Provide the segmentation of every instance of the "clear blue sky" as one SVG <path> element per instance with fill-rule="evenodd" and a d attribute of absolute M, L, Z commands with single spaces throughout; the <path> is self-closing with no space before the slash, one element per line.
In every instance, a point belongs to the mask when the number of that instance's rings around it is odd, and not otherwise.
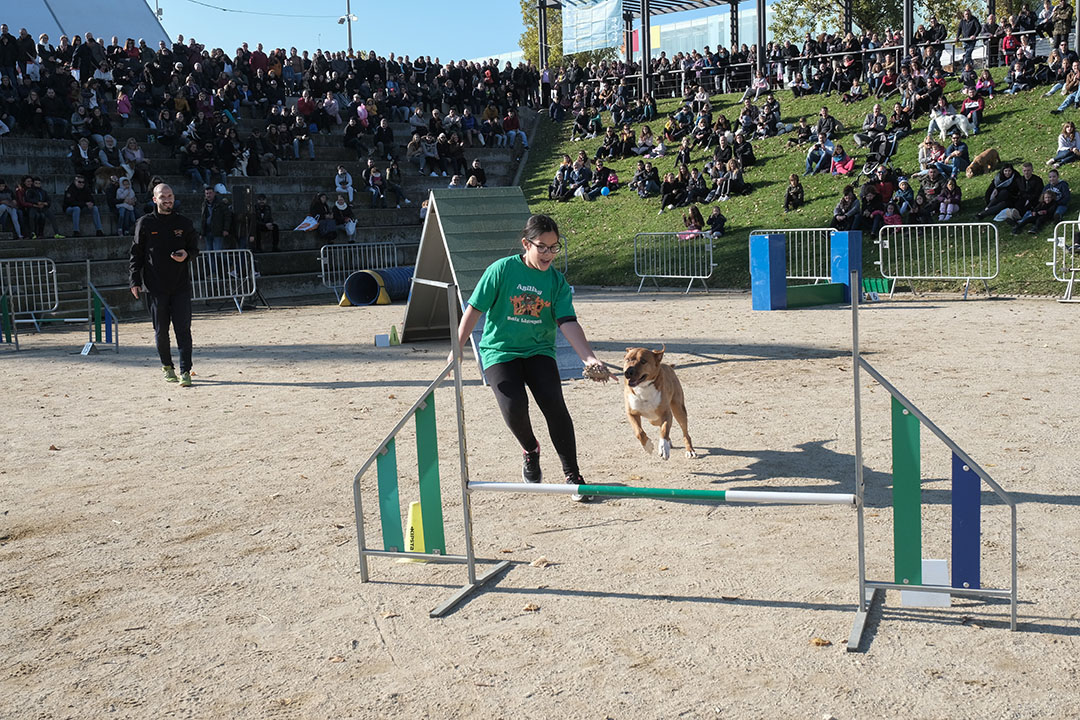
<path fill-rule="evenodd" d="M 437 55 L 444 61 L 517 51 L 522 25 L 518 0 L 467 0 L 463 3 L 444 0 L 351 0 L 351 11 L 359 20 L 352 23 L 353 47 L 357 50 L 374 50 L 381 55 Z M 208 48 L 220 47 L 230 54 L 246 40 L 252 49 L 258 41 L 266 46 L 304 49 L 345 50 L 347 46 L 347 26 L 337 24 L 337 19 L 346 13 L 346 0 L 306 0 L 302 2 L 273 0 L 158 0 L 163 12 L 162 23 L 174 41 L 177 34 L 193 37 Z M 226 13 L 205 5 L 230 9 Z M 260 15 L 254 13 L 275 13 L 282 16 Z M 154 0 L 147 0 L 150 7 L 154 8 Z"/>
<path fill-rule="evenodd" d="M 351 0 L 351 11 L 359 20 L 352 24 L 354 49 L 387 54 L 439 56 L 444 63 L 450 59 L 469 59 L 519 50 L 518 40 L 522 31 L 520 3 L 515 0 Z M 257 41 L 269 48 L 277 47 L 305 49 L 344 50 L 348 47 L 346 26 L 337 24 L 337 18 L 345 14 L 346 0 L 306 0 L 302 2 L 277 0 L 158 0 L 163 12 L 162 23 L 174 41 L 177 34 L 193 37 L 208 48 L 220 47 L 230 54 L 246 40 L 253 49 Z M 692 19 L 713 12 L 727 12 L 725 7 L 654 17 L 654 24 Z M 227 8 L 230 13 L 207 7 Z"/>

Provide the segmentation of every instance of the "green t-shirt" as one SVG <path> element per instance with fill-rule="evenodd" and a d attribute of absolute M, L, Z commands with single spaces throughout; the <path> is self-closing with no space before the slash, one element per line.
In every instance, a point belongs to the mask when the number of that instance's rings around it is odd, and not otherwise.
<path fill-rule="evenodd" d="M 575 319 L 570 287 L 561 273 L 552 267 L 545 271 L 537 270 L 526 265 L 522 256 L 518 255 L 496 261 L 487 268 L 476 286 L 468 304 L 487 315 L 479 348 L 484 368 L 513 359 L 544 355 L 554 358 L 558 320 Z"/>

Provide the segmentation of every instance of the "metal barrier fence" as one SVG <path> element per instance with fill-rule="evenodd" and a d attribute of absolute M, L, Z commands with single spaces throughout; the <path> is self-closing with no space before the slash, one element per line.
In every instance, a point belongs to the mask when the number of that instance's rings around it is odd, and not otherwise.
<path fill-rule="evenodd" d="M 345 281 L 351 274 L 360 270 L 398 267 L 396 245 L 391 242 L 372 242 L 366 243 L 332 244 L 322 246 L 320 250 L 320 274 L 323 285 L 334 292 L 339 302 L 344 289 Z"/>
<path fill-rule="evenodd" d="M 196 301 L 232 300 L 238 311 L 242 313 L 244 300 L 258 294 L 253 252 L 246 249 L 200 251 L 195 257 L 191 267 L 192 299 Z"/>
<path fill-rule="evenodd" d="M 1047 240 L 1053 244 L 1052 259 L 1048 264 L 1052 268 L 1054 279 L 1060 282 L 1066 283 L 1066 289 L 1063 297 L 1058 300 L 1062 302 L 1080 302 L 1080 298 L 1073 297 L 1078 273 L 1080 273 L 1080 221 L 1065 221 L 1057 224 L 1054 230 L 1054 236 Z"/>
<path fill-rule="evenodd" d="M 830 228 L 795 228 L 791 229 L 755 230 L 750 235 L 782 234 L 786 235 L 786 279 L 791 280 L 807 280 L 815 282 L 829 282 L 831 278 L 831 237 L 834 230 Z"/>
<path fill-rule="evenodd" d="M 30 323 L 40 330 L 39 321 L 41 316 L 55 311 L 59 304 L 59 295 L 56 268 L 53 260 L 42 257 L 4 259 L 0 260 L 0 294 L 6 294 L 9 298 L 9 311 L 15 322 Z"/>
<path fill-rule="evenodd" d="M 710 234 L 701 232 L 638 233 L 634 239 L 634 263 L 635 273 L 641 280 L 637 293 L 640 292 L 646 279 L 651 279 L 658 288 L 656 280 L 660 278 L 685 279 L 689 281 L 685 292 L 688 293 L 695 280 L 700 280 L 707 293 L 708 289 L 706 281 L 712 274 L 715 267 L 713 260 L 713 240 Z"/>
<path fill-rule="evenodd" d="M 981 280 L 989 297 L 990 291 L 987 281 L 997 276 L 999 271 L 999 248 L 997 227 L 991 223 L 884 226 L 875 242 L 879 245 L 879 260 L 875 261 L 879 266 L 883 277 L 890 280 L 928 280 L 933 281 L 964 280 L 964 298 L 966 299 L 971 280 Z"/>

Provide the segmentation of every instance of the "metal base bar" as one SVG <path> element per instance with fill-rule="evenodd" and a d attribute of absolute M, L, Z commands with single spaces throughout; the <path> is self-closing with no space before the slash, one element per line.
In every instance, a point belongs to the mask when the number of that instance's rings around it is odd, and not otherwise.
<path fill-rule="evenodd" d="M 501 561 L 486 573 L 478 577 L 474 583 L 464 585 L 446 600 L 435 608 L 430 611 L 429 617 L 435 618 L 442 617 L 449 613 L 458 605 L 488 582 L 494 579 L 511 565 L 511 561 Z"/>
<path fill-rule="evenodd" d="M 888 582 L 866 581 L 865 587 L 869 589 L 926 592 L 929 593 L 948 594 L 953 596 L 977 599 L 993 598 L 1007 600 L 1012 600 L 1012 590 L 1002 589 L 976 588 L 959 588 L 950 586 L 938 585 L 907 584 Z"/>
<path fill-rule="evenodd" d="M 855 507 L 855 498 L 854 494 L 766 491 L 677 489 L 673 488 L 649 488 L 606 485 L 532 484 L 512 482 L 471 482 L 468 486 L 469 491 L 507 492 L 514 493 L 572 495 L 654 499 L 663 500 L 692 500 L 716 503 L 762 503 L 816 505 L 845 505 Z"/>
<path fill-rule="evenodd" d="M 865 592 L 864 604 L 862 609 L 860 609 L 856 612 L 848 642 L 846 648 L 848 652 L 856 652 L 860 647 L 867 620 L 870 613 L 876 600 L 885 594 L 877 590 L 868 588 Z"/>
<path fill-rule="evenodd" d="M 467 556 L 461 555 L 452 555 L 432 554 L 416 552 L 408 552 L 388 550 L 376 550 L 364 549 L 362 552 L 364 556 L 379 557 L 385 557 L 414 560 L 420 562 L 447 563 L 464 563 L 468 561 Z"/>

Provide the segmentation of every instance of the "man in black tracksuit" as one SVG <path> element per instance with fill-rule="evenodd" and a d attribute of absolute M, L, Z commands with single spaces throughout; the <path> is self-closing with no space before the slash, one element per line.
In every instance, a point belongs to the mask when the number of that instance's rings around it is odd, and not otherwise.
<path fill-rule="evenodd" d="M 198 253 L 198 236 L 190 220 L 173 212 L 174 198 L 173 191 L 168 185 L 160 184 L 153 189 L 155 211 L 140 218 L 136 224 L 130 255 L 130 289 L 135 298 L 139 298 L 141 287 L 146 286 L 148 307 L 152 317 L 157 348 L 166 382 L 179 382 L 184 387 L 191 386 L 192 351 L 191 322 L 191 281 L 188 267 Z M 180 379 L 176 375 L 172 362 L 169 329 L 170 321 L 174 329 L 180 356 Z"/>

